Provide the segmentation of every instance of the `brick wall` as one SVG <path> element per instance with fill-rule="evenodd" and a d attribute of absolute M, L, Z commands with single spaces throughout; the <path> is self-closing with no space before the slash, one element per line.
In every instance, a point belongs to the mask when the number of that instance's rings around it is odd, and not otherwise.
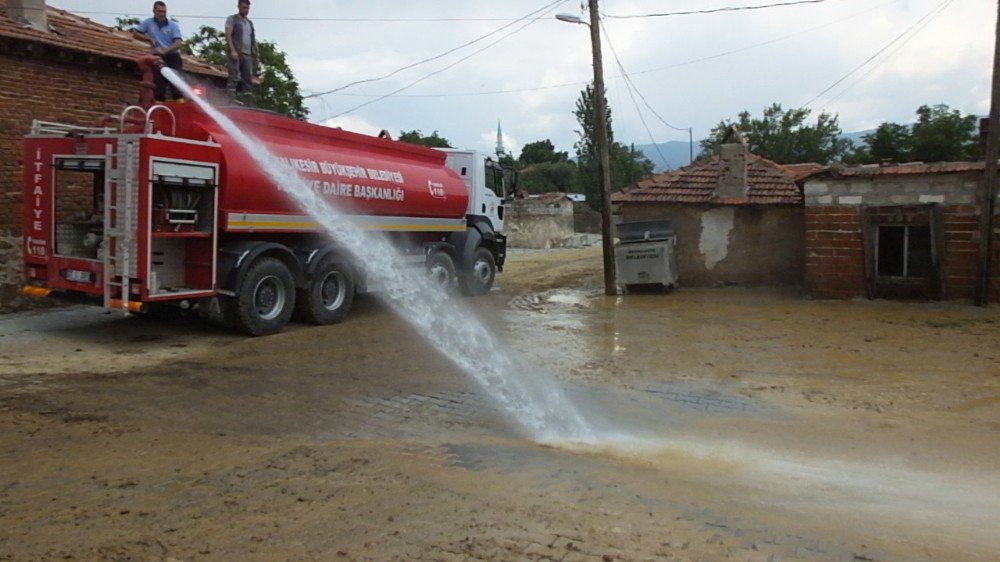
<path fill-rule="evenodd" d="M 22 137 L 28 132 L 33 119 L 62 122 L 95 127 L 99 120 L 108 115 L 117 115 L 127 104 L 136 102 L 138 95 L 138 80 L 134 66 L 129 64 L 76 58 L 58 54 L 38 54 L 13 45 L 0 43 L 0 68 L 4 69 L 0 88 L 0 235 L 19 235 L 21 228 L 21 181 Z"/>
<path fill-rule="evenodd" d="M 806 288 L 813 298 L 854 298 L 867 296 L 865 263 L 866 257 L 864 224 L 866 208 L 871 222 L 929 225 L 933 212 L 939 216 L 942 237 L 938 245 L 940 269 L 940 296 L 945 299 L 971 300 L 975 297 L 979 271 L 979 211 L 975 202 L 981 174 L 971 172 L 956 174 L 923 174 L 910 176 L 821 178 L 808 181 L 805 186 Z M 991 301 L 1000 303 L 1000 223 L 994 233 L 994 248 Z M 904 212 L 900 209 L 924 209 Z M 887 216 L 902 213 L 899 217 Z"/>
<path fill-rule="evenodd" d="M 975 297 L 978 280 L 980 239 L 979 224 L 980 216 L 977 207 L 970 205 L 955 205 L 942 208 L 942 224 L 944 235 L 944 253 L 942 257 L 943 299 L 971 299 Z M 995 272 L 993 280 L 997 281 Z M 998 243 L 994 240 L 994 247 Z"/>
<path fill-rule="evenodd" d="M 817 207 L 806 207 L 805 212 L 805 286 L 810 295 L 815 298 L 847 299 L 866 295 L 863 236 L 859 206 L 828 205 Z"/>

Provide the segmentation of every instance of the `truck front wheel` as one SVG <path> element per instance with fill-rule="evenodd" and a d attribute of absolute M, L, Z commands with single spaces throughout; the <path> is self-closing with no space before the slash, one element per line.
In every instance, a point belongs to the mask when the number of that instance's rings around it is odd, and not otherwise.
<path fill-rule="evenodd" d="M 491 251 L 484 247 L 479 247 L 473 254 L 470 266 L 465 269 L 459 279 L 459 284 L 462 294 L 469 296 L 478 296 L 488 293 L 492 287 L 497 273 L 496 261 Z"/>
<path fill-rule="evenodd" d="M 234 315 L 234 328 L 251 336 L 269 335 L 279 332 L 288 322 L 293 311 L 295 299 L 294 280 L 288 268 L 281 260 L 270 257 L 264 257 L 259 259 L 250 267 L 237 291 Z"/>
<path fill-rule="evenodd" d="M 301 318 L 314 324 L 323 325 L 339 323 L 345 319 L 351 307 L 355 291 L 355 286 L 352 271 L 348 265 L 334 258 L 328 258 L 320 264 L 308 288 L 303 290 L 299 290 L 296 306 Z"/>

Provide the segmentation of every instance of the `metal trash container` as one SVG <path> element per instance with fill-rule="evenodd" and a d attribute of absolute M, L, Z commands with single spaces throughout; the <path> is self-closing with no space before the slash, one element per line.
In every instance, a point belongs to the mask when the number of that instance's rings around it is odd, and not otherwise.
<path fill-rule="evenodd" d="M 676 237 L 669 220 L 651 220 L 621 223 L 617 225 L 618 241 L 615 246 L 615 256 L 618 285 L 626 291 L 639 286 L 658 286 L 662 290 L 677 287 L 677 270 L 675 252 Z"/>

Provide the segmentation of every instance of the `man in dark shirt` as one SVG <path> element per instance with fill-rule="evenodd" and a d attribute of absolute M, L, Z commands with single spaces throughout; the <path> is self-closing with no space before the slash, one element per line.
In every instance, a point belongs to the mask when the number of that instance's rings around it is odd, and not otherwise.
<path fill-rule="evenodd" d="M 225 33 L 228 55 L 228 72 L 227 89 L 231 95 L 239 94 L 248 94 L 252 92 L 252 82 L 258 57 L 258 47 L 253 24 L 248 17 L 250 6 L 250 0 L 238 0 L 238 13 L 228 17 L 225 26 Z"/>

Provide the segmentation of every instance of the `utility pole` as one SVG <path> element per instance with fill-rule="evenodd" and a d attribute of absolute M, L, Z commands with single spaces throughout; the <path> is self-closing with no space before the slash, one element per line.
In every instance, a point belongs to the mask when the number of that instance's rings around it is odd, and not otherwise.
<path fill-rule="evenodd" d="M 998 178 L 997 168 L 1000 157 L 1000 143 L 997 138 L 1000 133 L 1000 1 L 998 3 L 997 26 L 995 40 L 995 51 L 993 63 L 991 104 L 985 154 L 985 170 L 980 199 L 980 271 L 976 302 L 978 306 L 987 306 L 989 301 L 992 273 L 992 266 L 994 215 Z"/>
<path fill-rule="evenodd" d="M 601 184 L 602 206 L 602 239 L 605 294 L 610 296 L 617 294 L 616 278 L 612 230 L 610 162 L 607 122 L 607 116 L 601 47 L 598 0 L 589 0 L 590 28 L 592 46 L 594 78 L 595 142 L 599 157 L 599 175 Z"/>

